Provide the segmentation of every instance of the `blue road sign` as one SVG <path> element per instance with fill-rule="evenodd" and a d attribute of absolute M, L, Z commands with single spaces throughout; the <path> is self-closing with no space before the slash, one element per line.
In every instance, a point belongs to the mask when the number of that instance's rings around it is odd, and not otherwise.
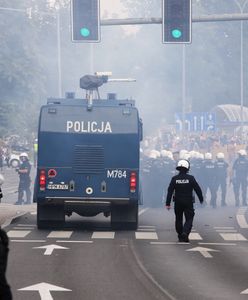
<path fill-rule="evenodd" d="M 186 131 L 194 132 L 205 131 L 215 131 L 216 127 L 216 117 L 215 113 L 209 112 L 192 112 L 190 113 L 186 113 L 185 116 L 185 125 L 184 127 Z M 177 130 L 182 131 L 183 127 L 183 122 L 182 113 L 176 113 L 175 116 L 175 121 Z"/>

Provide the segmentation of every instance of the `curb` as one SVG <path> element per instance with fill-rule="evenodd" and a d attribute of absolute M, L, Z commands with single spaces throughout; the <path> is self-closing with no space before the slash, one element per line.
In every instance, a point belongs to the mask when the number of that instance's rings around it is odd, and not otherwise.
<path fill-rule="evenodd" d="M 3 228 L 7 227 L 8 226 L 16 219 L 25 215 L 29 213 L 30 212 L 22 212 L 18 213 L 14 216 L 7 219 L 0 227 Z"/>

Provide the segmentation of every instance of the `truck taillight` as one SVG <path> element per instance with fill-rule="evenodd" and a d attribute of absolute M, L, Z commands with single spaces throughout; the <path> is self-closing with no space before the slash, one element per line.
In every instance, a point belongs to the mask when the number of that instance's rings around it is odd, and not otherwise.
<path fill-rule="evenodd" d="M 130 179 L 130 192 L 134 193 L 136 190 L 137 183 L 137 179 L 136 172 L 131 172 Z"/>
<path fill-rule="evenodd" d="M 45 190 L 46 184 L 46 175 L 45 170 L 41 170 L 40 173 L 39 180 L 40 190 L 43 191 Z"/>

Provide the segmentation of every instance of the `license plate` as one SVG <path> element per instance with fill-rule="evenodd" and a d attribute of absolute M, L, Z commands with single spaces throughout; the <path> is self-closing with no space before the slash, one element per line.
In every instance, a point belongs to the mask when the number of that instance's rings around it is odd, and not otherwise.
<path fill-rule="evenodd" d="M 66 184 L 49 184 L 47 187 L 47 189 L 51 189 L 62 190 L 66 190 L 70 187 Z"/>

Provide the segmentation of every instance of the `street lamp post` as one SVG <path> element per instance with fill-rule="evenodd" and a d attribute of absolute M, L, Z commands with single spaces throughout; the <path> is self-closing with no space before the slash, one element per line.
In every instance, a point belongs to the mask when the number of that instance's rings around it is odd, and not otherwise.
<path fill-rule="evenodd" d="M 241 134 L 243 134 L 244 121 L 243 116 L 244 97 L 244 68 L 243 64 L 244 56 L 244 45 L 243 40 L 244 36 L 243 27 L 243 20 L 241 20 L 240 27 L 240 106 L 241 128 Z M 243 14 L 244 12 L 244 10 L 248 2 L 248 0 L 246 0 L 242 5 L 237 1 L 239 0 L 234 0 L 240 10 L 240 13 Z"/>

